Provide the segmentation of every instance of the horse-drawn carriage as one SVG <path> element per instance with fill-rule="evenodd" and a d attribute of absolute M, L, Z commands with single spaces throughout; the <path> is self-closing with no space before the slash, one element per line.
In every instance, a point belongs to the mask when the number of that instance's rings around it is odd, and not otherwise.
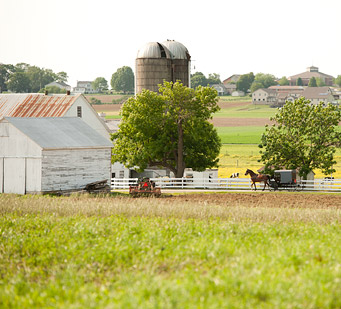
<path fill-rule="evenodd" d="M 303 189 L 303 185 L 298 181 L 297 180 L 296 170 L 275 170 L 274 173 L 274 177 L 269 180 L 269 190 L 279 190 L 284 189 L 290 191 L 299 191 Z"/>
<path fill-rule="evenodd" d="M 253 186 L 256 191 L 256 182 L 264 182 L 263 192 L 268 184 L 269 191 L 274 190 L 280 190 L 285 189 L 289 191 L 299 191 L 303 189 L 303 185 L 297 180 L 296 175 L 296 170 L 274 170 L 274 177 L 270 177 L 269 175 L 263 174 L 256 174 L 251 170 L 247 169 L 245 175 L 250 175 L 251 181 L 251 190 Z"/>
<path fill-rule="evenodd" d="M 148 178 L 144 178 L 140 180 L 139 180 L 137 184 L 131 185 L 129 188 L 129 193 L 132 197 L 145 196 L 153 196 L 157 197 L 161 196 L 161 190 L 160 188 L 156 188 L 155 184 L 156 183 Z"/>

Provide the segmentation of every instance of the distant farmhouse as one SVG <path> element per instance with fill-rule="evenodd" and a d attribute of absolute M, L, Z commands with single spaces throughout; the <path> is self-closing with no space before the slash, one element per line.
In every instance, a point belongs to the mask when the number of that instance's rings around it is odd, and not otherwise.
<path fill-rule="evenodd" d="M 0 193 L 14 193 L 18 194 L 60 192 L 83 189 L 87 184 L 98 181 L 111 179 L 111 153 L 112 143 L 101 135 L 79 118 L 68 117 L 64 118 L 18 118 L 6 117 L 0 120 Z"/>
<path fill-rule="evenodd" d="M 77 117 L 81 118 L 91 127 L 101 135 L 110 141 L 110 131 L 102 119 L 98 115 L 83 95 L 79 94 L 75 95 L 59 94 L 49 95 L 29 93 L 30 94 L 0 94 L 0 119 L 4 117 Z"/>
<path fill-rule="evenodd" d="M 309 82 L 312 77 L 319 78 L 324 82 L 326 86 L 331 86 L 333 85 L 334 77 L 330 75 L 319 72 L 318 67 L 312 66 L 307 68 L 307 71 L 296 75 L 290 76 L 288 79 L 291 86 L 293 86 L 297 85 L 297 82 L 298 78 L 301 78 L 303 87 L 304 86 L 308 86 Z"/>
<path fill-rule="evenodd" d="M 225 86 L 222 84 L 215 84 L 210 87 L 212 87 L 217 91 L 219 96 L 227 95 L 229 93 Z"/>
<path fill-rule="evenodd" d="M 338 94 L 333 92 L 330 87 L 314 87 L 292 86 L 272 86 L 268 88 L 262 88 L 255 91 L 252 95 L 252 104 L 267 104 L 273 106 L 283 106 L 286 101 L 293 101 L 301 97 L 305 97 L 305 98 L 310 100 L 312 104 L 318 104 L 319 102 L 328 103 L 328 102 L 332 103 L 339 98 Z"/>
<path fill-rule="evenodd" d="M 65 89 L 67 91 L 71 91 L 71 86 L 67 84 L 64 82 L 62 82 L 54 81 L 50 83 L 46 85 L 45 84 L 45 89 L 46 87 L 50 87 L 54 86 L 57 87 L 61 89 Z"/>
<path fill-rule="evenodd" d="M 73 88 L 73 93 L 76 93 L 89 94 L 98 92 L 92 87 L 92 82 L 90 81 L 77 81 L 77 86 Z"/>

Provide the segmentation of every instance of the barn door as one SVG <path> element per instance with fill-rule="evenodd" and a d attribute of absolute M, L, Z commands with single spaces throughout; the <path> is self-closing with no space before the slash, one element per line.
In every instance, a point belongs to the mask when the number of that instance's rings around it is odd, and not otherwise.
<path fill-rule="evenodd" d="M 4 168 L 3 183 L 4 193 L 8 193 L 25 194 L 25 158 L 4 158 L 3 170 Z"/>

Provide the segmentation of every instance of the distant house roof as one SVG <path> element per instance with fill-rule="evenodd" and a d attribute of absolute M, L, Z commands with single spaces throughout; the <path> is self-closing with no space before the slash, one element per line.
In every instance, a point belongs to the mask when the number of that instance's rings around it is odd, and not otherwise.
<path fill-rule="evenodd" d="M 70 85 L 69 85 L 62 81 L 63 82 L 56 81 L 54 81 L 46 85 L 45 86 L 45 87 L 55 85 L 57 84 L 58 85 L 61 87 L 70 87 Z"/>
<path fill-rule="evenodd" d="M 77 117 L 73 118 L 70 117 L 66 118 L 23 118 L 5 117 L 5 119 L 37 144 L 44 149 L 73 148 L 84 148 L 113 147 L 113 144 L 85 123 L 84 121 Z"/>
<path fill-rule="evenodd" d="M 235 74 L 233 75 L 232 75 L 223 81 L 224 85 L 225 84 L 232 82 L 237 82 L 241 75 L 239 74 Z"/>
<path fill-rule="evenodd" d="M 74 95 L 56 95 L 32 94 L 0 94 L 0 119 L 5 116 L 10 117 L 62 117 L 79 97 L 82 94 Z"/>
<path fill-rule="evenodd" d="M 301 95 L 307 99 L 324 99 L 328 98 L 328 96 L 332 95 L 329 87 L 307 87 L 303 93 Z"/>
<path fill-rule="evenodd" d="M 273 89 L 279 91 L 304 91 L 304 87 L 302 86 L 271 86 L 267 89 Z"/>
<path fill-rule="evenodd" d="M 260 90 L 265 92 L 269 94 L 270 95 L 276 95 L 277 91 L 275 89 L 265 88 L 259 88 L 261 89 L 256 89 L 258 90 L 254 91 L 254 93 Z"/>
<path fill-rule="evenodd" d="M 317 67 L 311 66 L 313 67 L 308 67 L 306 72 L 305 72 L 291 76 L 288 78 L 289 80 L 301 78 L 302 79 L 309 79 L 313 77 L 318 78 L 322 77 L 325 78 L 334 78 L 333 76 L 319 72 Z"/>

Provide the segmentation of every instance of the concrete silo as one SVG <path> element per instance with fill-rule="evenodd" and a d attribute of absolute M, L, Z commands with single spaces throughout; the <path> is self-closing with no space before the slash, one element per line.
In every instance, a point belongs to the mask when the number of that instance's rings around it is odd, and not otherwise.
<path fill-rule="evenodd" d="M 150 42 L 143 46 L 138 52 L 136 60 L 136 68 L 135 89 L 136 93 L 141 93 L 143 89 L 148 89 L 152 91 L 158 92 L 158 84 L 162 84 L 164 80 L 171 81 L 172 79 L 171 73 L 172 71 L 172 61 L 170 53 L 168 49 L 163 44 L 156 42 Z"/>
<path fill-rule="evenodd" d="M 191 57 L 187 49 L 184 45 L 179 42 L 172 40 L 168 40 L 162 43 L 162 44 L 167 47 L 171 54 L 172 62 L 172 81 L 175 82 L 180 79 L 184 86 L 190 87 L 190 61 Z"/>
<path fill-rule="evenodd" d="M 162 43 L 154 42 L 148 43 L 141 48 L 138 52 L 136 60 L 135 83 L 135 89 L 136 93 L 142 92 L 142 89 L 148 89 L 152 91 L 158 92 L 158 84 L 162 84 L 164 80 L 175 82 L 179 79 L 186 86 L 190 87 L 190 56 L 186 47 L 182 44 L 173 40 L 168 40 Z"/>

